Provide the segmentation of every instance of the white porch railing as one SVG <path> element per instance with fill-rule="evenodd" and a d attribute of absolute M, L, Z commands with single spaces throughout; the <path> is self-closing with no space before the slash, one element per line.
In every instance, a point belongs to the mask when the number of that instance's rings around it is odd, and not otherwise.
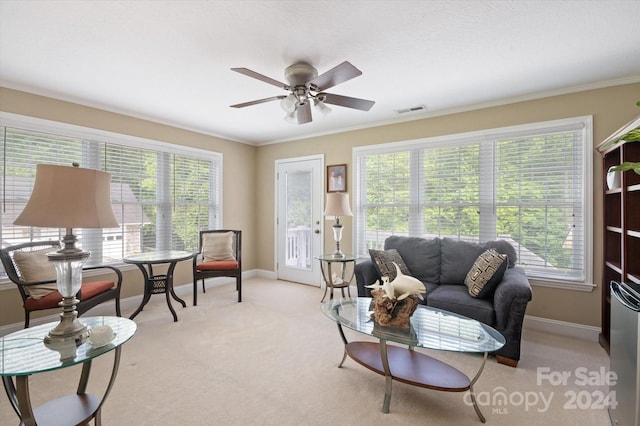
<path fill-rule="evenodd" d="M 302 226 L 287 229 L 286 265 L 302 268 L 309 268 L 312 262 L 311 255 L 312 252 L 311 247 L 311 228 Z"/>

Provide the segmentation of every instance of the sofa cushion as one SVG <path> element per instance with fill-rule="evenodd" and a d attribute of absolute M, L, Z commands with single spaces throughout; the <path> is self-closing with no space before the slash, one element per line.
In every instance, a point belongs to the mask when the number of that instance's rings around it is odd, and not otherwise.
<path fill-rule="evenodd" d="M 493 305 L 490 299 L 486 299 L 474 298 L 469 295 L 466 286 L 462 285 L 440 285 L 429 294 L 427 300 L 427 305 L 459 314 L 479 321 L 488 325 L 493 325 L 495 322 L 495 313 Z"/>
<path fill-rule="evenodd" d="M 448 238 L 441 239 L 441 269 L 440 284 L 463 284 L 468 273 L 478 256 L 488 249 L 493 248 L 499 253 L 508 255 L 509 267 L 514 266 L 517 259 L 515 250 L 509 242 L 502 240 L 491 241 L 479 244 L 455 240 Z"/>
<path fill-rule="evenodd" d="M 407 275 L 411 275 L 411 273 L 407 267 L 398 251 L 395 249 L 388 250 L 369 250 L 369 253 L 380 277 L 388 276 L 390 282 L 396 278 L 397 273 L 394 264 L 397 264 L 403 274 Z"/>
<path fill-rule="evenodd" d="M 419 237 L 390 236 L 385 241 L 384 250 L 396 249 L 404 261 L 412 276 L 425 283 L 440 284 L 440 256 L 440 239 L 436 238 L 432 239 L 426 239 Z"/>
<path fill-rule="evenodd" d="M 477 244 L 470 243 L 465 241 L 459 241 L 444 237 L 441 241 L 441 272 L 440 283 L 448 285 L 462 285 L 469 270 L 479 255 L 485 250 Z"/>
<path fill-rule="evenodd" d="M 429 294 L 438 287 L 438 284 L 433 283 L 429 282 L 423 282 L 424 285 L 426 290 L 424 294 L 423 293 L 423 298 L 422 303 L 425 304 L 426 304 L 426 296 L 427 298 Z"/>
<path fill-rule="evenodd" d="M 515 249 L 513 245 L 509 242 L 505 240 L 495 240 L 489 241 L 480 245 L 485 249 L 493 248 L 499 253 L 507 256 L 508 263 L 508 267 L 510 268 L 515 266 L 517 262 L 517 254 Z"/>
<path fill-rule="evenodd" d="M 472 297 L 481 298 L 491 295 L 496 287 L 502 279 L 507 266 L 507 255 L 498 253 L 495 249 L 488 249 L 478 257 L 470 269 L 466 277 L 464 282 L 468 289 L 469 293 Z"/>

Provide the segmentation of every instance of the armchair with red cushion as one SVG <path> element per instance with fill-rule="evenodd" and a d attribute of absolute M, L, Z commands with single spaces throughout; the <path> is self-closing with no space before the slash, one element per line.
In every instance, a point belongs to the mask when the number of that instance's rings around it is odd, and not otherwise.
<path fill-rule="evenodd" d="M 217 277 L 232 277 L 236 278 L 236 290 L 238 293 L 238 302 L 241 302 L 242 292 L 241 238 L 243 232 L 239 230 L 228 230 L 208 230 L 200 231 L 199 242 L 199 251 L 193 259 L 193 305 L 197 306 L 197 281 L 201 279 L 203 292 L 206 292 L 205 283 L 205 279 Z"/>
<path fill-rule="evenodd" d="M 55 308 L 59 309 L 58 303 L 62 300 L 62 295 L 57 291 L 55 267 L 48 262 L 47 253 L 61 249 L 59 241 L 41 241 L 39 242 L 30 242 L 7 247 L 0 250 L 0 258 L 8 278 L 17 286 L 23 301 L 23 306 L 25 313 L 25 328 L 29 327 L 31 312 Z M 109 279 L 83 283 L 77 297 L 81 301 L 75 306 L 79 316 L 101 303 L 110 300 L 115 300 L 116 315 L 121 317 L 120 302 L 120 293 L 122 282 L 122 274 L 119 269 L 108 265 L 84 267 L 82 271 L 102 271 L 109 276 Z"/>

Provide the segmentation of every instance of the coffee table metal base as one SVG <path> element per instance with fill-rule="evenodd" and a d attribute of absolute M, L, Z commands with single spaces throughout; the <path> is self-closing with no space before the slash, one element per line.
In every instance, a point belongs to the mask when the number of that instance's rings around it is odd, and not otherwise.
<path fill-rule="evenodd" d="M 355 342 L 345 343 L 345 352 L 339 367 L 342 367 L 347 355 L 361 365 L 378 374 L 385 376 L 385 395 L 382 409 L 383 413 L 389 413 L 392 387 L 393 380 L 415 386 L 442 391 L 457 392 L 469 391 L 475 411 L 482 423 L 486 421 L 477 404 L 473 389 L 473 385 L 479 377 L 484 367 L 488 354 L 485 352 L 482 364 L 476 375 L 471 379 L 463 373 L 450 365 L 409 348 L 388 345 L 384 339 L 380 339 L 380 343 L 368 342 Z"/>

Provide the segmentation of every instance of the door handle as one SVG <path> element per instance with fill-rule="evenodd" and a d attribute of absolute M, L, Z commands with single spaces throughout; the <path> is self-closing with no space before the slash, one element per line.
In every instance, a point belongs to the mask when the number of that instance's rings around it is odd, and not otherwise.
<path fill-rule="evenodd" d="M 319 234 L 320 232 L 320 230 L 316 229 L 314 232 L 314 233 Z"/>

